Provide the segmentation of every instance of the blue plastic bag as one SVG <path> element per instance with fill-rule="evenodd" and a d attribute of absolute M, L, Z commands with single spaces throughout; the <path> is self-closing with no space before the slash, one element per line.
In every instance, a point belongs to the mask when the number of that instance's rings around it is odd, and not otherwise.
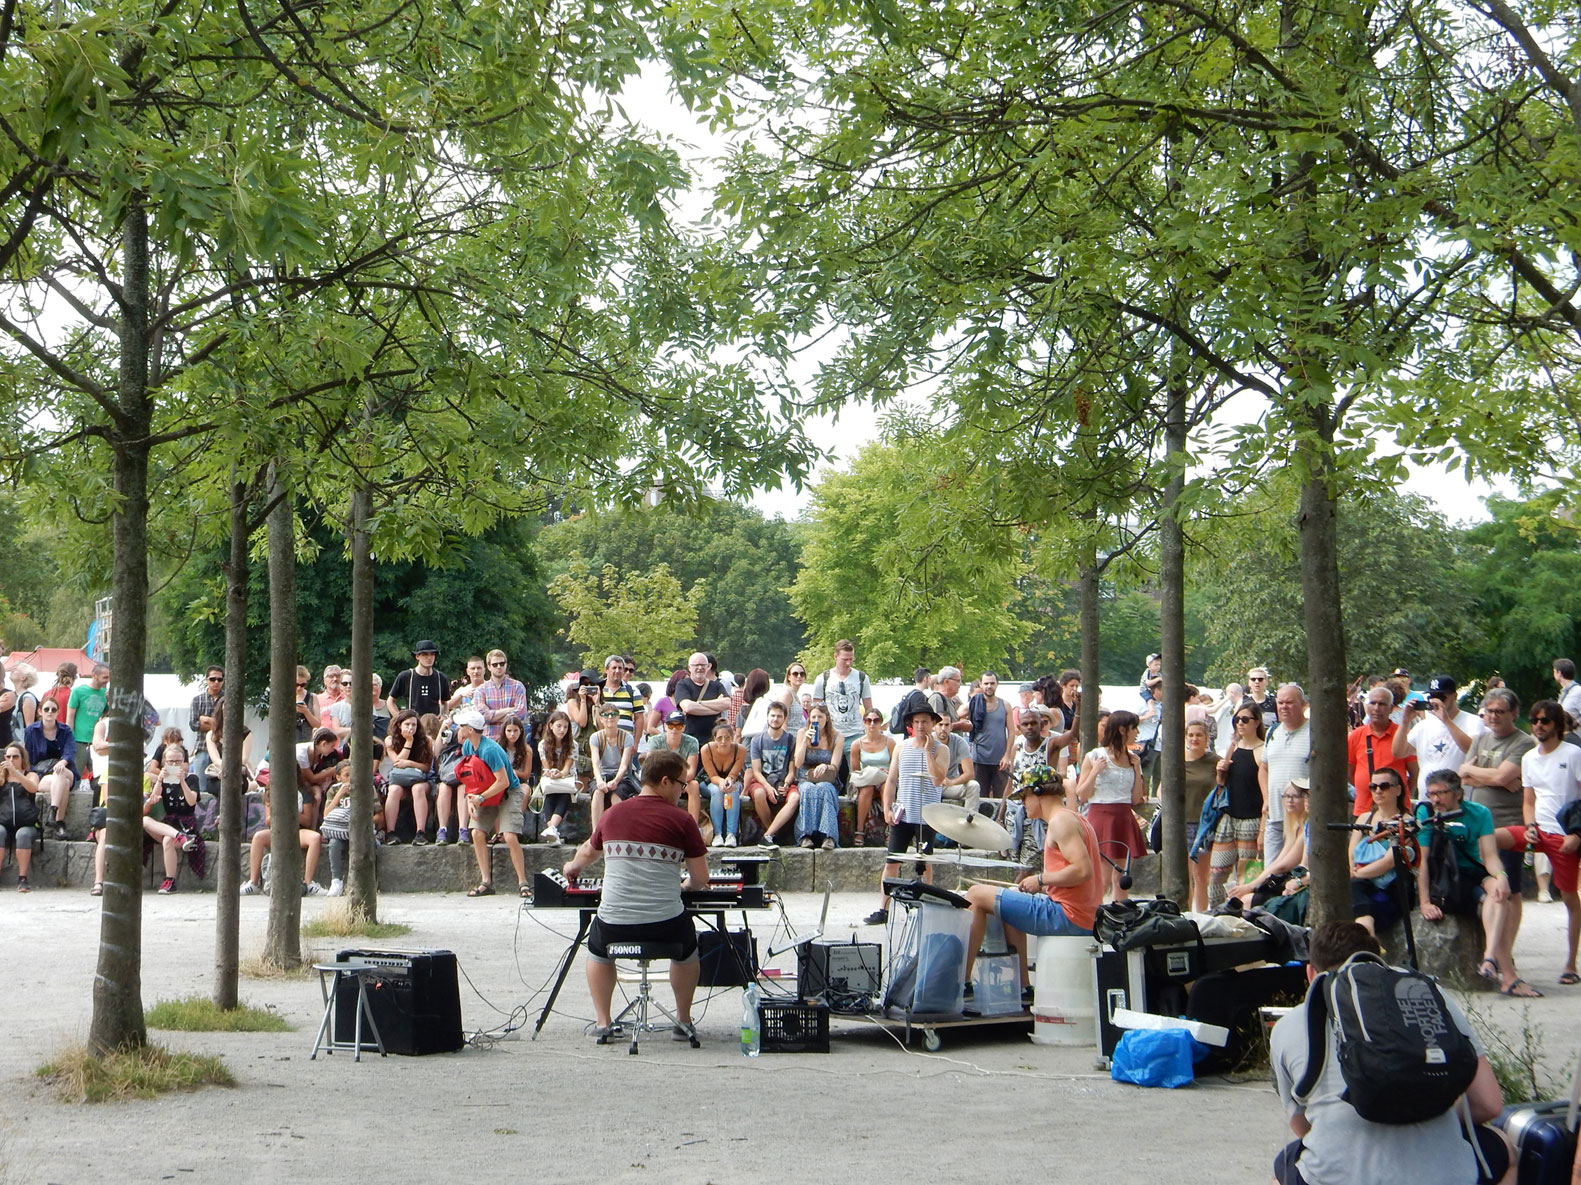
<path fill-rule="evenodd" d="M 1111 1063 L 1111 1078 L 1116 1081 L 1132 1083 L 1141 1086 L 1175 1088 L 1190 1085 L 1194 1080 L 1193 1062 L 1207 1053 L 1207 1047 L 1200 1044 L 1184 1029 L 1142 1030 L 1125 1030 L 1116 1048 Z"/>

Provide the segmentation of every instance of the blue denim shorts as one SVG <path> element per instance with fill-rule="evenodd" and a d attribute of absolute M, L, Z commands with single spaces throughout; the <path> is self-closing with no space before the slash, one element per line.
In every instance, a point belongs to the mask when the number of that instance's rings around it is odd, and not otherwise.
<path fill-rule="evenodd" d="M 1018 930 L 1031 935 L 1078 936 L 1089 935 L 1091 931 L 1076 925 L 1067 916 L 1062 906 L 1053 901 L 1046 893 L 1026 893 L 1016 889 L 1004 889 L 997 895 L 996 912 L 1002 921 Z"/>

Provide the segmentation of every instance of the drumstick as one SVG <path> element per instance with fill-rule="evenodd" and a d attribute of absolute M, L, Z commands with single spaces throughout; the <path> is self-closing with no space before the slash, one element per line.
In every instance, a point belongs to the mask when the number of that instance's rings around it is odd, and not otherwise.
<path fill-rule="evenodd" d="M 972 884 L 978 884 L 1002 887 L 1017 887 L 1017 882 L 1000 880 L 980 877 L 970 878 Z"/>

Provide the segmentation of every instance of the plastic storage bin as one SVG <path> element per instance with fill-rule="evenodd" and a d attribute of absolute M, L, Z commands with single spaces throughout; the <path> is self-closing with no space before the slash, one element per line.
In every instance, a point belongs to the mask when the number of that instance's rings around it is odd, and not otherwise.
<path fill-rule="evenodd" d="M 974 970 L 974 1011 L 981 1016 L 1005 1015 L 1022 1012 L 1019 958 L 1013 953 L 988 955 L 979 954 Z"/>

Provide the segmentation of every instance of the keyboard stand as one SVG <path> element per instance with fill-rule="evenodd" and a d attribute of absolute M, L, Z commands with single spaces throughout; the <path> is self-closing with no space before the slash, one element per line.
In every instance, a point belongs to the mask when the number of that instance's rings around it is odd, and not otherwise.
<path fill-rule="evenodd" d="M 551 1013 L 578 951 L 585 941 L 591 922 L 596 915 L 596 909 L 580 909 L 579 914 L 579 927 L 574 939 L 562 957 L 554 983 L 546 1002 L 535 1024 L 531 1040 L 536 1039 Z"/>

